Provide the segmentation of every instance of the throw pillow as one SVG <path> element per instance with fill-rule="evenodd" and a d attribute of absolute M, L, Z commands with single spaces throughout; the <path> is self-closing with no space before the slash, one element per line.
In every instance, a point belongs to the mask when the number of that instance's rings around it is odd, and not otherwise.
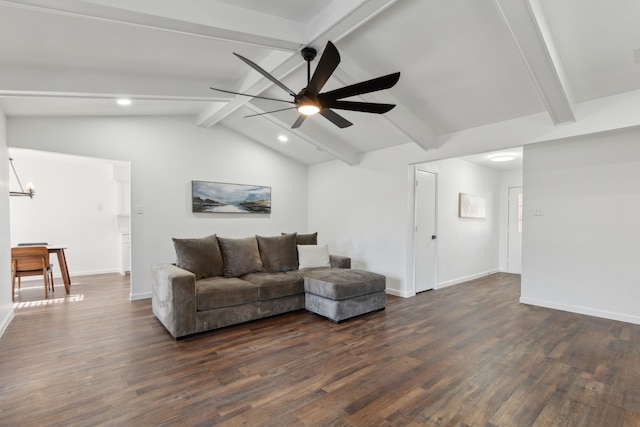
<path fill-rule="evenodd" d="M 296 236 L 296 244 L 299 245 L 317 245 L 317 237 L 318 233 L 316 231 L 315 233 L 305 234 L 291 233 Z M 282 233 L 282 235 L 288 235 L 288 233 Z"/>
<path fill-rule="evenodd" d="M 176 265 L 195 274 L 197 279 L 223 275 L 223 261 L 216 234 L 202 238 L 185 239 L 177 238 L 173 238 L 174 246 L 176 253 Z"/>
<path fill-rule="evenodd" d="M 264 271 L 271 272 L 281 272 L 295 270 L 298 268 L 298 264 L 296 242 L 296 235 L 283 235 L 270 237 L 256 236 L 262 262 L 264 267 Z"/>
<path fill-rule="evenodd" d="M 298 252 L 299 264 L 299 269 L 309 268 L 326 267 L 330 267 L 330 259 L 327 245 L 297 245 Z"/>
<path fill-rule="evenodd" d="M 222 238 L 218 238 L 224 264 L 224 277 L 238 277 L 249 273 L 261 271 L 263 266 L 258 247 L 257 238 L 251 237 L 238 239 Z"/>

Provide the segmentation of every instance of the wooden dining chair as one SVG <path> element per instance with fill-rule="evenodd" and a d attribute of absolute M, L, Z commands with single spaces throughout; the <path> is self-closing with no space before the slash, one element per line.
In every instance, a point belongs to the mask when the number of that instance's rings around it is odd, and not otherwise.
<path fill-rule="evenodd" d="M 12 301 L 15 301 L 15 281 L 18 277 L 18 287 L 21 288 L 21 277 L 30 276 L 43 275 L 44 285 L 44 292 L 45 298 L 48 298 L 48 289 L 54 290 L 53 285 L 53 266 L 49 260 L 49 253 L 47 247 L 43 246 L 25 246 L 23 247 L 15 247 L 11 249 L 12 261 Z"/>

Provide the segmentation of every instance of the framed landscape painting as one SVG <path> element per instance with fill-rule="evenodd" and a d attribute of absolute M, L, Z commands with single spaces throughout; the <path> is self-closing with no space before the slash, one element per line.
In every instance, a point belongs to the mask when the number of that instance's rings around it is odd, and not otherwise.
<path fill-rule="evenodd" d="M 271 187 L 200 181 L 192 181 L 192 212 L 217 213 L 250 213 L 271 214 Z"/>

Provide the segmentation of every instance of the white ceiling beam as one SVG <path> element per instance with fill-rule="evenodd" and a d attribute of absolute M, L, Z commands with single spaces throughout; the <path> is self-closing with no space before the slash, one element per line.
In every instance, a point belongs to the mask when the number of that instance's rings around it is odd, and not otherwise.
<path fill-rule="evenodd" d="M 142 76 L 120 75 L 108 74 L 89 71 L 81 72 L 48 69 L 48 70 L 19 67 L 0 67 L 1 94 L 16 96 L 69 96 L 113 98 L 119 96 L 134 97 L 140 99 L 193 100 L 219 102 L 228 99 L 207 89 L 210 84 L 209 81 Z"/>
<path fill-rule="evenodd" d="M 519 50 L 552 120 L 555 125 L 575 122 L 575 118 L 570 100 L 567 92 L 563 86 L 560 76 L 549 49 L 550 39 L 546 40 L 543 36 L 535 15 L 528 0 L 495 0 L 496 5 L 508 28 Z"/>
<path fill-rule="evenodd" d="M 390 2 L 385 0 L 380 1 L 378 0 L 373 1 L 365 0 L 342 0 L 340 1 L 334 1 L 309 21 L 306 26 L 306 40 L 314 40 L 321 39 L 325 33 L 339 26 L 342 19 L 350 15 L 357 19 L 355 21 L 363 23 L 375 16 L 382 10 L 394 2 Z M 362 18 L 357 18 L 352 15 L 358 13 L 363 14 Z M 345 22 L 349 29 L 355 27 L 348 22 Z"/>
<path fill-rule="evenodd" d="M 114 2 L 110 1 L 57 0 L 53 2 L 50 0 L 0 0 L 0 5 L 39 11 L 45 13 L 81 16 L 87 18 L 138 26 L 162 31 L 214 39 L 223 40 L 288 51 L 293 51 L 299 48 L 302 37 L 303 28 L 300 24 L 280 18 L 245 10 L 241 14 L 237 7 L 208 3 L 210 9 L 214 7 L 210 14 L 202 13 L 202 9 L 196 7 L 188 8 L 193 2 L 171 2 L 174 8 L 169 8 L 166 0 L 161 5 L 160 0 L 143 4 L 136 8 L 140 2 L 126 1 L 117 3 L 119 7 L 114 7 Z M 152 9 L 154 14 L 146 12 Z M 260 25 L 255 24 L 259 21 Z"/>
<path fill-rule="evenodd" d="M 285 41 L 298 41 L 296 45 L 303 39 L 304 29 L 303 23 L 272 14 L 268 14 L 226 3 L 213 0 L 190 0 L 186 1 L 166 0 L 80 0 L 86 3 L 90 3 L 173 19 L 231 32 L 236 32 Z"/>
<path fill-rule="evenodd" d="M 268 114 L 263 116 L 266 119 L 280 127 L 286 129 L 288 133 L 292 134 L 317 148 L 330 154 L 336 158 L 352 166 L 357 165 L 360 160 L 360 156 L 348 145 L 334 138 L 324 138 L 323 143 L 317 140 L 308 136 L 297 129 L 291 129 L 291 125 L 280 120 L 273 115 Z M 264 113 L 264 111 L 257 107 L 251 104 L 246 104 L 245 107 L 257 114 Z M 306 123 L 304 124 L 308 126 L 310 124 Z"/>
<path fill-rule="evenodd" d="M 396 106 L 393 110 L 381 116 L 395 126 L 398 130 L 409 138 L 424 150 L 434 149 L 438 148 L 438 140 L 437 136 L 433 130 L 421 120 L 416 117 L 414 113 L 405 106 L 393 96 L 393 88 L 383 91 L 367 94 L 362 97 L 365 101 L 395 104 Z M 358 65 L 357 61 L 351 58 L 345 53 L 341 53 L 341 62 L 339 67 L 333 75 L 346 86 L 352 84 L 371 79 L 379 76 L 372 76 Z M 388 70 L 393 73 L 396 70 Z"/>

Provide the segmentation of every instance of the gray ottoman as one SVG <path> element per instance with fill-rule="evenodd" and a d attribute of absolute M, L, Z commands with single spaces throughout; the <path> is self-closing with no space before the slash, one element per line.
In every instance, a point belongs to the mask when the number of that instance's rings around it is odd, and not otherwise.
<path fill-rule="evenodd" d="M 310 271 L 304 271 L 305 307 L 308 311 L 327 317 L 335 323 L 352 317 L 378 310 L 384 309 L 386 305 L 386 276 L 366 271 L 351 269 L 319 269 Z"/>

